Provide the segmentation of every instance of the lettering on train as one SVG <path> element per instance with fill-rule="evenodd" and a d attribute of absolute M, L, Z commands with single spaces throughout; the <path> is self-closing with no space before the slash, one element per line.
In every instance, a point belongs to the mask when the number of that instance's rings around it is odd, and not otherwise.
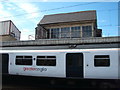
<path fill-rule="evenodd" d="M 47 71 L 47 68 L 43 68 L 45 67 L 41 68 L 35 68 L 29 67 L 31 68 L 25 67 L 22 69 L 25 71 L 38 71 L 42 72 Z"/>

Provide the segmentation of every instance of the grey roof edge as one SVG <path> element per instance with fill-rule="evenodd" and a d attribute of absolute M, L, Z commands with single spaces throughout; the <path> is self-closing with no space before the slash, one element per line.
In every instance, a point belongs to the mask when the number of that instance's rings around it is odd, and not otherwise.
<path fill-rule="evenodd" d="M 3 20 L 5 21 L 0 21 L 0 23 L 5 22 L 10 22 L 12 20 Z"/>
<path fill-rule="evenodd" d="M 75 23 L 79 21 L 70 21 L 72 22 L 62 22 L 52 23 L 48 23 L 42 24 L 42 23 L 39 25 L 43 26 L 41 25 L 45 26 L 43 25 L 48 25 L 51 24 L 49 25 L 54 24 L 63 24 L 61 23 L 65 24 L 66 23 L 66 24 L 71 23 Z M 90 22 L 88 21 L 92 22 L 90 21 L 96 21 L 98 19 L 93 19 L 95 20 L 92 19 L 90 20 L 83 20 L 85 24 L 85 22 Z M 81 22 L 78 22 L 81 23 L 82 22 L 83 23 L 81 20 Z"/>
<path fill-rule="evenodd" d="M 57 15 L 70 14 L 76 13 L 89 12 L 96 12 L 96 10 L 89 10 L 85 11 L 80 11 L 74 12 L 62 13 L 55 14 L 45 15 L 43 16 L 50 16 Z"/>

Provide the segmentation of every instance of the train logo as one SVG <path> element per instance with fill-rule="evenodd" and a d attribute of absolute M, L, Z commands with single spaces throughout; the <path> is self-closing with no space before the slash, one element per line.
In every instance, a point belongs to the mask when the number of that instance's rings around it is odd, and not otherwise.
<path fill-rule="evenodd" d="M 41 68 L 35 68 L 29 67 L 31 68 L 25 67 L 23 67 L 23 70 L 26 71 L 41 71 L 39 72 L 47 71 L 47 68 L 43 68 L 45 67 Z"/>

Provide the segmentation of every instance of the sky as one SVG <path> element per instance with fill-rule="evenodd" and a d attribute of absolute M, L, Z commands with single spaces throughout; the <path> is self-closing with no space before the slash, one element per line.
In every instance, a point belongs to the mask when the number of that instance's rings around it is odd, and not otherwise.
<path fill-rule="evenodd" d="M 37 25 L 43 17 L 45 15 L 56 14 L 61 13 L 65 13 L 81 11 L 94 10 L 96 10 L 97 14 L 97 24 L 99 29 L 102 29 L 103 35 L 103 37 L 114 36 L 118 36 L 118 0 L 111 0 L 111 2 L 102 2 L 98 0 L 94 1 L 82 2 L 80 0 L 76 0 L 78 2 L 75 2 L 75 0 L 71 0 L 68 1 L 66 0 L 66 2 L 62 0 L 61 1 L 59 0 L 58 1 L 52 0 L 51 1 L 47 0 L 28 0 L 24 0 L 24 2 L 19 0 L 0 0 L 0 21 L 10 20 L 14 21 L 13 22 L 16 26 L 21 32 L 21 40 L 34 40 L 35 36 L 35 29 L 37 26 Z"/>

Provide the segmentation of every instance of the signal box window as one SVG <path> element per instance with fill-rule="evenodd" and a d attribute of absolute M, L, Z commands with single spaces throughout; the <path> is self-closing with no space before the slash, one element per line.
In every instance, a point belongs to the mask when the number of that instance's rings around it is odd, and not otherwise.
<path fill-rule="evenodd" d="M 37 60 L 36 64 L 39 66 L 56 66 L 56 56 L 37 56 Z"/>
<path fill-rule="evenodd" d="M 32 56 L 16 56 L 16 65 L 32 65 Z"/>
<path fill-rule="evenodd" d="M 92 26 L 82 26 L 82 36 L 85 37 L 92 37 Z"/>
<path fill-rule="evenodd" d="M 94 58 L 94 66 L 97 67 L 106 67 L 110 66 L 110 59 L 109 55 L 95 55 Z"/>

